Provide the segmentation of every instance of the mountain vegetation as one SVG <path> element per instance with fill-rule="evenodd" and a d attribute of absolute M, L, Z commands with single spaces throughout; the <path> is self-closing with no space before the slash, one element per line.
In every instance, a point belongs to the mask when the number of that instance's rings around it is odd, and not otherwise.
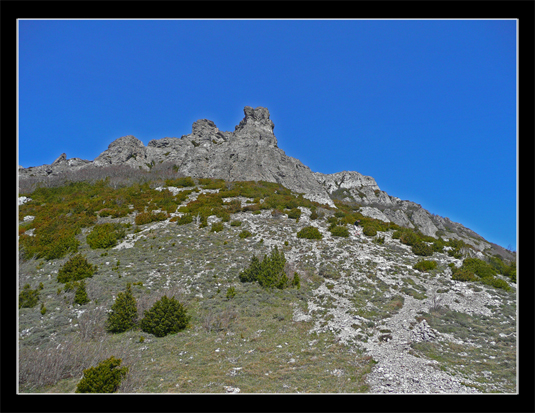
<path fill-rule="evenodd" d="M 375 339 L 386 346 L 393 329 L 379 327 L 406 307 L 408 298 L 424 304 L 439 291 L 449 297 L 449 282 L 464 282 L 472 294 L 487 291 L 502 302 L 501 316 L 514 313 L 514 301 L 513 292 L 516 279 L 515 262 L 505 262 L 498 256 L 476 255 L 475 248 L 455 238 L 429 237 L 418 231 L 362 215 L 357 204 L 337 202 L 336 209 L 309 200 L 277 184 L 266 182 L 233 182 L 185 177 L 171 181 L 135 182 L 114 188 L 109 179 L 38 188 L 25 196 L 31 200 L 19 206 L 20 286 L 20 387 L 23 392 L 117 391 L 122 392 L 227 392 L 235 388 L 243 392 L 367 392 L 376 390 L 369 378 L 377 361 L 365 347 Z M 476 381 L 477 371 L 444 362 L 445 371 L 462 373 L 465 391 L 511 391 L 515 386 L 513 363 L 514 343 L 490 345 L 482 335 L 487 350 L 477 358 L 492 354 L 498 362 L 486 368 L 503 379 Z M 455 305 L 424 307 L 419 316 L 433 326 L 433 311 L 460 311 Z M 437 348 L 427 348 L 415 339 L 410 351 L 424 359 L 432 357 Z M 353 224 L 359 218 L 363 227 L 377 230 L 356 238 Z M 106 361 L 111 357 L 121 358 L 128 371 Z M 345 310 L 354 314 L 351 322 L 339 324 Z M 346 309 L 342 305 L 345 287 L 352 289 Z M 394 290 L 384 282 L 398 278 L 400 285 Z M 457 350 L 469 354 L 470 339 Z M 420 260 L 418 246 L 433 260 Z M 72 249 L 61 247 L 69 236 Z M 357 258 L 344 257 L 350 250 Z M 501 329 L 508 337 L 515 333 Z M 222 361 L 226 371 L 218 370 Z M 451 345 L 447 340 L 436 345 Z"/>

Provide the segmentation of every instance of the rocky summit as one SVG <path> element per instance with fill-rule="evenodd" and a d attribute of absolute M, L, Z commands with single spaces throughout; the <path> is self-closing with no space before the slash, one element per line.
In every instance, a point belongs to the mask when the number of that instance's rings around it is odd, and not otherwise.
<path fill-rule="evenodd" d="M 152 140 L 146 145 L 130 134 L 114 141 L 93 162 L 61 154 L 52 164 L 19 169 L 19 252 L 18 275 L 19 391 L 23 393 L 75 393 L 92 387 L 97 392 L 144 393 L 435 393 L 517 393 L 517 307 L 516 254 L 491 243 L 462 225 L 433 214 L 413 202 L 386 194 L 373 178 L 354 171 L 327 174 L 315 173 L 279 148 L 268 109 L 244 107 L 245 118 L 231 132 L 219 130 L 211 120 L 196 120 L 189 135 Z M 111 376 L 110 366 L 124 366 L 115 386 L 102 387 L 102 377 Z"/>
<path fill-rule="evenodd" d="M 274 132 L 274 125 L 267 108 L 245 106 L 244 117 L 235 128 L 234 132 L 220 131 L 212 120 L 200 119 L 193 124 L 191 133 L 180 138 L 168 137 L 150 141 L 147 146 L 134 136 L 128 135 L 115 140 L 93 162 L 76 158 L 67 159 L 66 154 L 62 154 L 50 165 L 25 168 L 19 167 L 19 180 L 44 180 L 48 177 L 63 176 L 81 169 L 121 165 L 148 171 L 156 165 L 172 165 L 177 176 L 185 176 L 223 179 L 227 181 L 259 181 L 276 182 L 297 193 L 301 193 L 306 198 L 335 208 L 334 199 L 361 205 L 362 214 L 387 222 L 392 222 L 404 227 L 416 228 L 425 235 L 434 236 L 447 232 L 451 237 L 460 239 L 474 247 L 479 251 L 490 250 L 512 260 L 512 254 L 501 247 L 486 240 L 461 224 L 431 213 L 418 204 L 389 195 L 380 189 L 374 178 L 350 170 L 332 174 L 315 173 L 297 159 L 287 156 L 278 145 Z"/>

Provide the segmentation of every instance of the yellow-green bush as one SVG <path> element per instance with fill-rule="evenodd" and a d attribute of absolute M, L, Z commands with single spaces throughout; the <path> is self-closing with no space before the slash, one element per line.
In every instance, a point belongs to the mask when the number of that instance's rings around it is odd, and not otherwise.
<path fill-rule="evenodd" d="M 432 260 L 424 260 L 420 261 L 412 267 L 415 269 L 422 272 L 426 272 L 436 268 L 437 266 L 437 262 Z"/>
<path fill-rule="evenodd" d="M 411 249 L 412 251 L 415 255 L 424 256 L 432 256 L 433 254 L 433 248 L 422 241 L 421 241 L 412 245 Z"/>
<path fill-rule="evenodd" d="M 168 214 L 164 212 L 155 213 L 149 212 L 144 212 L 137 215 L 136 216 L 135 221 L 136 225 L 142 225 L 150 223 L 156 221 L 162 221 L 168 218 Z"/>
<path fill-rule="evenodd" d="M 343 226 L 334 226 L 330 231 L 333 236 L 344 237 L 349 237 L 349 231 L 347 227 Z"/>
<path fill-rule="evenodd" d="M 299 238 L 312 239 L 322 239 L 323 237 L 319 230 L 315 227 L 313 226 L 309 226 L 302 229 L 297 233 L 297 237 Z"/>
<path fill-rule="evenodd" d="M 91 249 L 106 248 L 111 248 L 117 245 L 118 239 L 123 238 L 125 234 L 124 228 L 119 224 L 106 223 L 104 224 L 99 224 L 95 225 L 92 231 L 87 235 L 86 240 Z"/>
<path fill-rule="evenodd" d="M 98 364 L 96 367 L 89 368 L 83 371 L 83 377 L 76 387 L 75 393 L 113 393 L 117 391 L 123 378 L 125 377 L 128 372 L 128 367 L 118 367 L 122 364 L 122 359 L 117 359 L 112 356 Z"/>

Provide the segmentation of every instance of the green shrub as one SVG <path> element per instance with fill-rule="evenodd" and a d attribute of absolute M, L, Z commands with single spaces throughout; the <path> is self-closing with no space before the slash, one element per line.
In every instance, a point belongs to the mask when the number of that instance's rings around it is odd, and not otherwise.
<path fill-rule="evenodd" d="M 292 208 L 288 213 L 288 218 L 294 219 L 298 222 L 302 212 L 301 211 L 299 208 Z"/>
<path fill-rule="evenodd" d="M 402 243 L 411 246 L 413 246 L 421 242 L 421 241 L 418 235 L 414 232 L 410 230 L 406 230 L 401 232 L 400 238 L 399 238 Z"/>
<path fill-rule="evenodd" d="M 237 220 L 233 221 L 229 224 L 234 227 L 241 226 L 242 224 L 242 222 Z"/>
<path fill-rule="evenodd" d="M 294 272 L 294 276 L 291 283 L 292 287 L 294 287 L 298 289 L 300 288 L 300 278 L 297 272 Z"/>
<path fill-rule="evenodd" d="M 144 212 L 137 215 L 136 214 L 135 221 L 136 225 L 142 225 L 150 223 L 156 221 L 162 221 L 168 218 L 168 214 L 164 212 L 153 213 L 151 212 Z"/>
<path fill-rule="evenodd" d="M 100 363 L 95 367 L 84 370 L 82 380 L 79 382 L 75 391 L 77 393 L 113 393 L 117 391 L 123 378 L 125 377 L 128 371 L 128 367 L 119 367 L 122 361 L 121 359 L 117 359 L 112 356 Z"/>
<path fill-rule="evenodd" d="M 496 270 L 489 264 L 479 259 L 475 258 L 466 258 L 463 262 L 462 267 L 467 269 L 482 278 L 488 277 L 492 277 L 496 275 Z"/>
<path fill-rule="evenodd" d="M 179 187 L 194 187 L 195 183 L 191 177 L 181 177 L 183 178 L 169 179 L 165 180 L 166 186 Z"/>
<path fill-rule="evenodd" d="M 297 233 L 297 237 L 299 238 L 312 239 L 322 239 L 323 237 L 319 230 L 315 227 L 313 226 L 309 226 L 302 229 Z"/>
<path fill-rule="evenodd" d="M 433 248 L 423 242 L 419 242 L 411 246 L 411 248 L 412 252 L 416 255 L 423 256 L 432 256 L 433 254 Z"/>
<path fill-rule="evenodd" d="M 462 268 L 457 268 L 453 270 L 452 277 L 453 280 L 460 281 L 477 281 L 480 279 L 474 273 L 465 268 L 460 267 Z"/>
<path fill-rule="evenodd" d="M 426 272 L 436 268 L 437 266 L 437 262 L 432 260 L 424 260 L 420 261 L 412 267 L 415 269 L 422 272 Z"/>
<path fill-rule="evenodd" d="M 448 251 L 448 255 L 457 259 L 461 259 L 463 257 L 462 250 L 463 249 L 467 247 L 467 243 L 466 245 L 462 240 L 451 238 L 446 244 L 446 245 L 452 248 Z"/>
<path fill-rule="evenodd" d="M 40 310 L 41 314 L 42 315 L 44 316 L 45 315 L 47 310 L 44 303 L 42 303 L 41 306 Z"/>
<path fill-rule="evenodd" d="M 333 236 L 344 237 L 349 237 L 349 230 L 344 226 L 334 226 L 330 231 Z"/>
<path fill-rule="evenodd" d="M 481 282 L 485 284 L 490 285 L 496 288 L 500 288 L 505 290 L 508 291 L 511 289 L 507 282 L 506 281 L 499 278 L 491 277 L 485 277 L 480 280 Z"/>
<path fill-rule="evenodd" d="M 184 214 L 177 220 L 177 224 L 180 225 L 185 225 L 190 223 L 193 222 L 193 216 L 190 214 Z"/>
<path fill-rule="evenodd" d="M 226 294 L 226 298 L 230 300 L 231 299 L 235 297 L 236 293 L 235 288 L 233 287 L 229 287 L 227 290 Z"/>
<path fill-rule="evenodd" d="M 315 208 L 314 210 L 312 210 L 310 217 L 311 220 L 315 220 L 318 219 L 319 215 L 317 213 Z"/>
<path fill-rule="evenodd" d="M 156 302 L 151 308 L 144 313 L 144 317 L 141 321 L 141 329 L 146 332 L 154 335 L 158 337 L 163 337 L 169 334 L 176 333 L 186 328 L 191 317 L 187 315 L 187 311 L 184 306 L 173 297 L 170 299 L 164 295 L 161 299 Z"/>
<path fill-rule="evenodd" d="M 240 231 L 239 236 L 240 238 L 244 239 L 248 237 L 252 236 L 252 235 L 249 231 L 245 230 L 241 232 Z"/>
<path fill-rule="evenodd" d="M 223 230 L 224 228 L 224 224 L 221 222 L 215 222 L 217 223 L 213 223 L 211 227 L 211 232 L 219 232 Z"/>
<path fill-rule="evenodd" d="M 87 236 L 86 239 L 88 244 L 92 249 L 103 248 L 111 248 L 117 245 L 117 240 L 125 236 L 125 231 L 123 227 L 119 224 L 104 223 L 106 224 L 97 224 L 93 229 Z"/>
<path fill-rule="evenodd" d="M 78 281 L 87 278 L 92 277 L 94 273 L 97 269 L 97 267 L 89 263 L 85 257 L 81 254 L 76 254 L 69 259 L 58 271 L 57 281 L 62 283 L 66 283 L 70 281 Z"/>
<path fill-rule="evenodd" d="M 74 303 L 76 304 L 83 305 L 89 303 L 90 300 L 89 300 L 86 289 L 85 281 L 82 280 L 79 284 L 79 285 L 75 293 L 74 299 Z"/>
<path fill-rule="evenodd" d="M 135 327 L 137 320 L 137 304 L 132 292 L 130 283 L 128 283 L 125 292 L 118 293 L 107 319 L 106 328 L 109 332 L 118 333 L 129 330 Z"/>
<path fill-rule="evenodd" d="M 367 236 L 374 236 L 377 234 L 377 230 L 376 228 L 372 226 L 366 225 L 363 229 L 363 234 Z"/>
<path fill-rule="evenodd" d="M 284 270 L 286 260 L 283 252 L 279 252 L 278 248 L 274 247 L 269 256 L 265 255 L 261 263 L 256 256 L 252 256 L 250 266 L 238 274 L 241 282 L 253 282 L 257 281 L 262 287 L 274 287 L 282 289 L 288 286 L 288 278 Z"/>
<path fill-rule="evenodd" d="M 39 297 L 39 289 L 34 289 L 36 290 L 31 289 L 29 284 L 25 284 L 22 290 L 19 294 L 19 308 L 31 308 L 37 305 Z"/>
<path fill-rule="evenodd" d="M 438 240 L 433 241 L 432 247 L 434 252 L 441 253 L 443 252 L 443 249 L 445 245 L 445 243 L 442 239 L 438 239 Z"/>

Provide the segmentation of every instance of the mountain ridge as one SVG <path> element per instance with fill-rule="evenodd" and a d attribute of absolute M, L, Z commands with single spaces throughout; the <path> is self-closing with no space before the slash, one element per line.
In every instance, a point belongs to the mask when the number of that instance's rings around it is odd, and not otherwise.
<path fill-rule="evenodd" d="M 227 181 L 244 181 L 248 180 L 276 182 L 297 193 L 302 193 L 305 198 L 336 208 L 334 199 L 361 205 L 361 214 L 410 228 L 416 228 L 424 234 L 432 237 L 443 236 L 461 239 L 480 251 L 490 250 L 510 260 L 514 255 L 502 247 L 489 242 L 473 231 L 444 217 L 432 214 L 419 204 L 392 196 L 381 190 L 373 177 L 363 175 L 355 171 L 345 171 L 329 174 L 314 172 L 297 159 L 289 156 L 279 147 L 274 131 L 274 125 L 267 108 L 244 106 L 244 117 L 232 132 L 219 130 L 212 120 L 201 119 L 193 123 L 192 132 L 179 138 L 167 137 L 151 140 L 146 147 L 142 141 L 131 135 L 120 137 L 109 144 L 108 148 L 92 161 L 75 158 L 68 159 L 64 152 L 52 164 L 26 168 L 19 167 L 19 179 L 44 179 L 92 167 L 102 168 L 107 166 L 124 165 L 146 171 L 160 164 L 172 164 L 177 175 L 223 179 Z"/>

